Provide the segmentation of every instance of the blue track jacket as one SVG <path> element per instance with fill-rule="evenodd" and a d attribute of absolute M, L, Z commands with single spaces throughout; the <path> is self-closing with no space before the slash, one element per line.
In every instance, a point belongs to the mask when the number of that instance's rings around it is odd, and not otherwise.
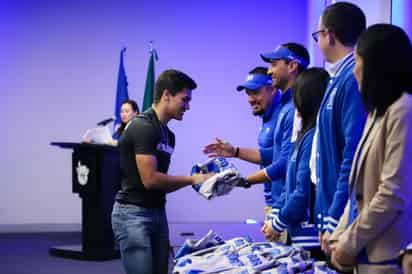
<path fill-rule="evenodd" d="M 315 220 L 318 230 L 322 232 L 326 230 L 333 232 L 337 225 L 348 199 L 348 180 L 355 151 L 363 131 L 366 118 L 366 113 L 362 105 L 360 93 L 358 86 L 353 74 L 354 60 L 353 54 L 349 54 L 342 62 L 337 69 L 335 75 L 330 80 L 319 110 L 317 123 L 316 168 L 316 187 Z"/>
<path fill-rule="evenodd" d="M 278 232 L 282 232 L 287 228 L 293 244 L 308 249 L 317 248 L 320 246 L 318 238 L 318 232 L 314 224 L 314 218 L 315 186 L 311 181 L 309 163 L 313 138 L 315 130 L 313 127 L 305 133 L 296 143 L 288 162 L 285 189 L 277 203 L 274 206 L 272 210 L 272 228 Z"/>

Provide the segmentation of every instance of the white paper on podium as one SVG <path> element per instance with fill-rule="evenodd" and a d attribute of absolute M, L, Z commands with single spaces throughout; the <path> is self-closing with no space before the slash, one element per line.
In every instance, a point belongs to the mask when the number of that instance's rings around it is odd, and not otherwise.
<path fill-rule="evenodd" d="M 88 142 L 90 142 L 98 144 L 108 144 L 111 142 L 112 138 L 110 131 L 110 129 L 106 126 L 97 126 L 99 127 L 92 128 L 87 130 L 85 134 L 83 136 L 83 141 Z"/>

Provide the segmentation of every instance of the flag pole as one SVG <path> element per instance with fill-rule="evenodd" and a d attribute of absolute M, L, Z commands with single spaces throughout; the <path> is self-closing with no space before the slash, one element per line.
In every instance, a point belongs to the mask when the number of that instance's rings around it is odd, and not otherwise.
<path fill-rule="evenodd" d="M 155 41 L 151 40 L 149 42 L 149 52 L 152 53 L 153 51 L 153 42 Z"/>
<path fill-rule="evenodd" d="M 120 55 L 120 59 L 118 75 L 116 92 L 115 107 L 114 115 L 116 119 L 114 123 L 114 132 L 121 123 L 121 119 L 120 114 L 121 105 L 124 101 L 129 99 L 128 90 L 128 85 L 127 78 L 124 66 L 124 53 L 126 50 L 126 46 L 121 49 Z"/>
<path fill-rule="evenodd" d="M 155 75 L 155 63 L 158 59 L 157 53 L 153 46 L 154 42 L 153 40 L 149 40 L 148 42 L 149 50 L 149 61 L 146 78 L 145 88 L 142 107 L 142 111 L 144 111 L 151 107 L 154 99 L 154 95 Z"/>

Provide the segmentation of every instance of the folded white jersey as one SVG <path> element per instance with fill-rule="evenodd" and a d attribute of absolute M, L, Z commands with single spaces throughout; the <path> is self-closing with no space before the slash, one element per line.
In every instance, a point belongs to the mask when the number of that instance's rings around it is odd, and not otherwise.
<path fill-rule="evenodd" d="M 312 259 L 308 260 L 302 260 L 294 258 L 289 261 L 283 261 L 277 266 L 271 269 L 266 270 L 261 272 L 261 274 L 293 274 L 297 273 L 308 274 L 338 274 L 337 272 L 331 269 L 327 266 L 326 262 L 316 262 Z M 246 272 L 241 274 L 247 274 Z"/>
<path fill-rule="evenodd" d="M 216 197 L 228 194 L 238 183 L 242 179 L 239 173 L 235 170 L 226 170 L 212 176 L 202 183 L 193 185 L 194 190 L 207 199 L 212 199 Z"/>
<path fill-rule="evenodd" d="M 193 253 L 193 252 L 201 250 L 215 246 L 220 245 L 225 243 L 225 241 L 212 230 L 209 230 L 209 232 L 199 240 L 193 240 L 187 239 L 184 243 L 182 247 L 180 248 L 176 254 L 175 259 L 176 260 L 186 255 Z"/>
<path fill-rule="evenodd" d="M 219 157 L 217 158 L 213 158 L 202 164 L 197 164 L 193 166 L 191 171 L 191 175 L 202 173 L 217 173 L 205 181 L 199 184 L 193 186 L 194 190 L 207 199 L 212 199 L 212 198 L 228 194 L 234 187 L 242 181 L 242 177 L 237 169 L 233 164 L 229 162 L 223 157 Z"/>
<path fill-rule="evenodd" d="M 218 173 L 224 171 L 224 170 L 233 169 L 237 170 L 235 166 L 225 158 L 223 157 L 215 157 L 217 158 L 212 158 L 203 163 L 199 163 L 193 166 L 191 170 L 191 175 L 201 173 L 205 174 L 206 173 Z"/>
<path fill-rule="evenodd" d="M 309 253 L 298 247 L 291 246 L 287 246 L 280 242 L 257 242 L 249 245 L 243 248 L 238 251 L 239 255 L 245 255 L 254 253 L 263 254 L 268 254 L 272 257 L 279 259 L 285 257 L 294 256 L 298 254 L 304 259 L 309 258 Z"/>

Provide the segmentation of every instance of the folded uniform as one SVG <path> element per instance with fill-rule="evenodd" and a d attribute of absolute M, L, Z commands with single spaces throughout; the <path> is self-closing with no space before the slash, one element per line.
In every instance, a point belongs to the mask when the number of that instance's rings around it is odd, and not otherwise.
<path fill-rule="evenodd" d="M 196 174 L 215 173 L 212 177 L 201 183 L 193 186 L 194 190 L 207 199 L 211 199 L 220 196 L 228 194 L 234 187 L 243 182 L 243 178 L 236 167 L 232 163 L 228 162 L 225 158 L 221 157 L 217 157 L 209 160 L 202 164 L 197 164 L 192 167 L 191 174 L 192 175 Z"/>
<path fill-rule="evenodd" d="M 210 268 L 208 265 L 213 264 L 220 260 L 226 255 L 236 253 L 240 250 L 248 246 L 254 241 L 249 237 L 237 237 L 232 239 L 228 240 L 223 244 L 211 247 L 194 252 L 178 258 L 175 261 L 175 265 L 173 273 L 187 273 L 197 267 Z"/>
<path fill-rule="evenodd" d="M 209 231 L 205 236 L 198 240 L 192 240 L 188 239 L 184 242 L 183 246 L 179 249 L 175 256 L 175 260 L 176 260 L 186 255 L 193 253 L 193 252 L 220 245 L 224 244 L 225 242 L 223 239 L 212 230 L 209 230 Z"/>

